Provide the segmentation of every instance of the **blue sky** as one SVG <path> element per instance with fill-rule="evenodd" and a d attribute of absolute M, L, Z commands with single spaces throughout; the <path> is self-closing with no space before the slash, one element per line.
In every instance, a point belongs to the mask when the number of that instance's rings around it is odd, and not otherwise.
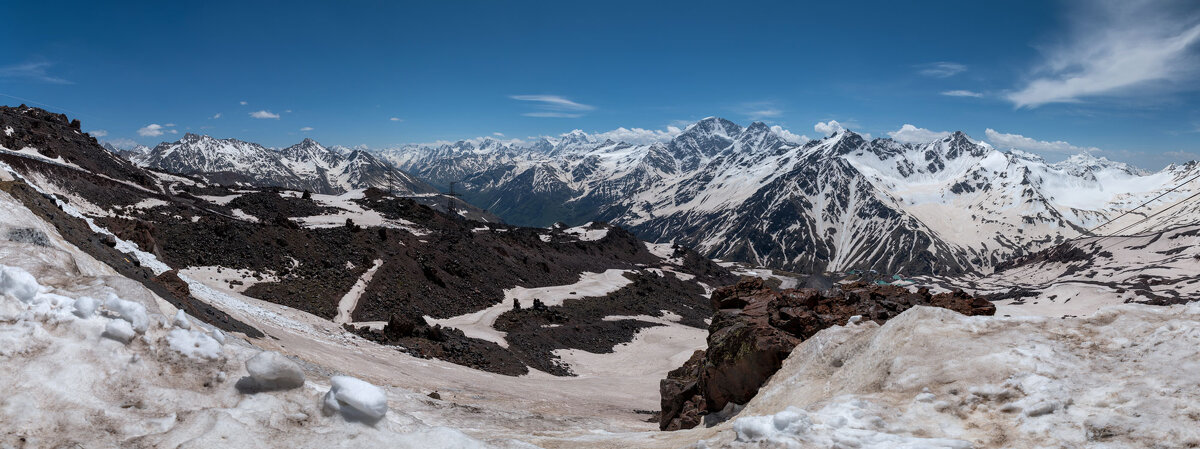
<path fill-rule="evenodd" d="M 1001 147 L 1019 147 L 1057 158 L 1083 149 L 1150 168 L 1200 157 L 1200 2 L 1118 2 L 728 2 L 494 2 L 168 2 L 119 6 L 81 2 L 6 2 L 0 8 L 0 101 L 43 106 L 82 119 L 85 130 L 102 130 L 108 140 L 154 144 L 190 131 L 284 147 L 308 136 L 327 144 L 382 146 L 503 134 L 505 138 L 556 135 L 575 129 L 602 133 L 622 126 L 646 135 L 708 116 L 722 116 L 743 124 L 758 120 L 815 138 L 833 122 L 876 137 L 917 138 L 957 129 Z"/>

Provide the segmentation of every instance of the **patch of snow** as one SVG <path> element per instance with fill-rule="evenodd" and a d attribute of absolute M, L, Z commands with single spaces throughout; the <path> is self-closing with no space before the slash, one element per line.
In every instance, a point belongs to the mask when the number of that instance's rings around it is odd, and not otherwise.
<path fill-rule="evenodd" d="M 122 319 L 126 321 L 132 326 L 133 330 L 140 334 L 146 332 L 149 326 L 149 320 L 145 306 L 139 303 L 122 299 L 114 295 L 110 295 L 104 304 L 105 308 L 116 314 Z"/>
<path fill-rule="evenodd" d="M 534 298 L 539 299 L 547 306 L 557 306 L 569 298 L 597 297 L 604 296 L 633 282 L 624 276 L 629 270 L 611 269 L 601 273 L 582 273 L 578 283 L 567 285 L 535 288 L 515 287 L 504 290 L 505 295 L 504 300 L 497 304 L 482 310 L 450 318 L 438 319 L 427 316 L 425 318 L 431 325 L 438 324 L 444 327 L 452 327 L 462 330 L 466 336 L 494 342 L 503 347 L 509 347 L 505 339 L 506 333 L 495 329 L 493 325 L 498 317 L 511 309 L 514 300 L 519 301 L 523 309 L 532 307 Z"/>
<path fill-rule="evenodd" d="M 341 324 L 351 323 L 352 319 L 351 315 L 356 307 L 361 296 L 369 284 L 376 271 L 383 265 L 383 259 L 377 259 L 369 269 L 362 275 L 345 295 L 340 299 L 338 307 L 338 313 L 334 319 L 334 323 Z"/>
<path fill-rule="evenodd" d="M 187 357 L 197 359 L 218 359 L 222 354 L 222 348 L 221 344 L 200 330 L 188 330 L 177 328 L 170 330 L 166 337 L 170 349 Z"/>

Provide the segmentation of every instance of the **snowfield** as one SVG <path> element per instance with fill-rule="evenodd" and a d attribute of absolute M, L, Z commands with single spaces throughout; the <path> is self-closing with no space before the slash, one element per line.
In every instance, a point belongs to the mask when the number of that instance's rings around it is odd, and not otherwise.
<path fill-rule="evenodd" d="M 195 297 L 266 333 L 260 340 L 223 332 L 174 308 L 149 290 L 66 242 L 56 230 L 6 193 L 0 192 L 0 334 L 0 447 L 258 448 L 347 447 L 677 448 L 681 447 L 1026 448 L 1200 447 L 1200 303 L 1165 307 L 1089 301 L 1089 292 L 1076 290 L 1070 316 L 966 317 L 944 309 L 916 307 L 880 326 L 870 321 L 826 329 L 798 346 L 756 398 L 712 427 L 662 433 L 639 412 L 658 409 L 658 380 L 704 340 L 704 331 L 674 327 L 670 315 L 604 356 L 571 350 L 560 353 L 582 376 L 568 379 L 536 373 L 518 378 L 491 374 L 436 360 L 419 359 L 349 334 L 334 321 L 244 296 L 203 266 L 181 275 Z M 1197 235 L 1181 228 L 1163 238 L 1126 238 L 1088 243 L 1140 266 L 1098 264 L 1083 271 L 1052 261 L 1013 275 L 1031 283 L 1058 279 L 1082 284 L 1091 270 L 1117 280 L 1138 279 L 1144 274 L 1177 281 L 1174 290 L 1191 295 L 1195 286 Z M 516 300 L 529 308 L 535 296 L 551 306 L 571 297 L 600 296 L 629 284 L 622 270 L 585 274 L 576 285 L 506 290 L 506 301 L 480 314 L 451 318 L 466 331 L 504 341 L 490 324 Z M 127 241 L 116 239 L 115 246 L 158 274 L 170 268 Z M 74 201 L 58 205 L 79 217 Z M 0 164 L 0 179 L 15 179 Z M 1158 282 L 1150 292 L 1168 294 Z M 1058 270 L 1039 278 L 1038 269 Z"/>

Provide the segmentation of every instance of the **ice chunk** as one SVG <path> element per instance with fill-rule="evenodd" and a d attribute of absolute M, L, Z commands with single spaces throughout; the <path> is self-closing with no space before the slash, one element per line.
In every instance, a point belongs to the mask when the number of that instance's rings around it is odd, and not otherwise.
<path fill-rule="evenodd" d="M 181 329 L 187 330 L 191 329 L 191 326 L 186 314 L 183 310 L 178 310 L 173 321 L 173 325 Z"/>
<path fill-rule="evenodd" d="M 0 294 L 8 294 L 13 296 L 19 300 L 27 303 L 32 302 L 34 298 L 41 289 L 35 278 L 22 268 L 0 265 Z"/>
<path fill-rule="evenodd" d="M 199 359 L 216 359 L 220 357 L 222 353 L 221 346 L 218 342 L 202 332 L 195 330 L 173 329 L 168 334 L 166 338 L 169 346 L 172 350 L 190 358 Z"/>
<path fill-rule="evenodd" d="M 372 422 L 378 421 L 386 414 L 388 407 L 386 394 L 381 388 L 359 379 L 347 376 L 334 376 L 330 378 L 331 388 L 324 398 L 324 410 L 329 414 L 339 412 L 348 419 Z"/>
<path fill-rule="evenodd" d="M 94 313 L 98 306 L 97 302 L 93 297 L 84 296 L 75 300 L 73 314 L 78 317 L 84 319 L 90 318 Z"/>
<path fill-rule="evenodd" d="M 135 332 L 140 333 L 145 333 L 149 326 L 149 320 L 145 306 L 139 303 L 120 299 L 114 295 L 109 297 L 105 303 L 105 307 L 118 315 L 123 319 L 130 323 Z"/>
<path fill-rule="evenodd" d="M 278 390 L 295 388 L 304 385 L 304 373 L 296 363 L 276 351 L 263 351 L 246 361 L 246 368 L 256 387 L 261 390 Z"/>
<path fill-rule="evenodd" d="M 812 421 L 804 411 L 795 407 L 788 407 L 787 409 L 774 415 L 749 417 L 736 420 L 733 426 L 738 441 L 747 442 L 756 442 L 768 440 L 780 433 L 796 435 L 808 433 L 812 426 Z"/>
<path fill-rule="evenodd" d="M 129 322 L 121 319 L 113 319 L 108 322 L 102 335 L 104 337 L 120 342 L 127 345 L 136 335 L 135 331 Z"/>

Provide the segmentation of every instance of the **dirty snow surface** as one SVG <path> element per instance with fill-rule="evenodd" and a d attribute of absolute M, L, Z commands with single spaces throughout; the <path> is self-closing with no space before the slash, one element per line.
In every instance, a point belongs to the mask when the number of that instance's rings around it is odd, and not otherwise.
<path fill-rule="evenodd" d="M 656 410 L 662 367 L 679 365 L 703 332 L 681 333 L 667 326 L 648 329 L 607 356 L 564 351 L 563 357 L 583 367 L 578 378 L 559 378 L 537 373 L 518 378 L 482 372 L 441 361 L 419 359 L 356 337 L 329 320 L 193 280 L 211 272 L 202 268 L 182 274 L 193 295 L 268 334 L 259 340 L 222 332 L 177 310 L 151 292 L 66 242 L 58 232 L 7 194 L 0 191 L 0 236 L 21 228 L 22 239 L 0 241 L 0 447 L 254 448 L 351 447 L 678 448 L 682 447 L 1009 448 L 1143 448 L 1200 447 L 1200 304 L 1161 306 L 1104 303 L 1076 316 L 966 317 L 944 309 L 916 307 L 880 326 L 872 322 L 825 329 L 798 346 L 759 394 L 728 420 L 707 428 L 663 433 L 636 411 Z M 1159 258 L 1105 272 L 1101 263 L 1069 273 L 1070 258 L 1045 261 L 1044 267 L 1064 266 L 1058 277 L 1083 276 L 1093 269 L 1108 276 L 1178 278 L 1181 269 L 1196 274 L 1195 233 L 1183 231 L 1095 248 L 1125 259 L 1140 254 Z M 619 271 L 588 274 L 572 285 L 506 291 L 506 308 L 515 299 L 527 307 L 535 296 L 550 301 L 614 291 L 628 281 Z M 288 389 L 248 388 L 246 362 L 266 350 L 276 351 L 303 370 L 303 385 Z M 161 273 L 167 267 L 122 239 L 114 246 Z M 485 334 L 491 326 L 486 313 L 457 324 Z M 1146 280 L 1150 294 L 1169 295 L 1161 282 Z M 653 366 L 645 362 L 647 353 L 659 358 Z"/>
<path fill-rule="evenodd" d="M 919 284 L 941 285 L 943 290 L 952 287 L 960 287 L 976 295 L 1007 295 L 1005 299 L 996 301 L 998 315 L 1082 316 L 1093 313 L 1106 306 L 1126 303 L 1177 304 L 1200 298 L 1200 225 L 1189 225 L 1138 235 L 1082 238 L 1018 261 L 1012 266 L 987 275 L 963 278 L 918 277 Z"/>

